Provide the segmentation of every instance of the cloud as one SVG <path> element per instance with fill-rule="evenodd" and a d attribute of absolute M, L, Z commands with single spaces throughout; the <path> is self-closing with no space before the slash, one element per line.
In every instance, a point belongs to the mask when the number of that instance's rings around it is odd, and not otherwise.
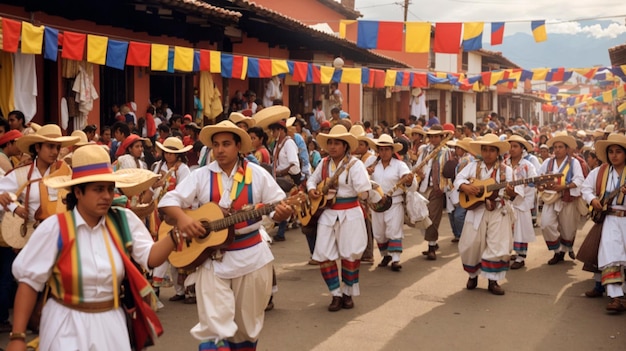
<path fill-rule="evenodd" d="M 598 38 L 615 38 L 622 34 L 626 33 L 626 25 L 620 24 L 614 22 L 603 28 L 600 24 L 586 25 L 582 25 L 578 22 L 551 23 L 547 22 L 547 30 L 548 34 L 552 33 L 577 35 L 578 34 L 584 34 L 589 37 Z"/>

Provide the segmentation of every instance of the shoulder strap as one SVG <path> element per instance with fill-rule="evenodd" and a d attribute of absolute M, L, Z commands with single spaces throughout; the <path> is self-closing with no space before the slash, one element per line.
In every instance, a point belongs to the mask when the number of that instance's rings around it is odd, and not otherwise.
<path fill-rule="evenodd" d="M 328 178 L 329 174 L 328 168 L 330 163 L 330 159 L 327 155 L 327 157 L 324 157 L 322 161 L 322 179 L 324 179 Z"/>
<path fill-rule="evenodd" d="M 600 166 L 600 167 L 598 171 L 596 182 L 596 196 L 604 196 L 604 192 L 606 188 L 606 182 L 608 177 L 608 173 L 607 170 L 609 166 L 606 162 Z"/>

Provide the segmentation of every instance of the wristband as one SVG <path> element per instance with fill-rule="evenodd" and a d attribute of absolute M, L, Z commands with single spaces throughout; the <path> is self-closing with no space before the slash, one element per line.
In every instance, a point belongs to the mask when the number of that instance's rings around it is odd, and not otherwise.
<path fill-rule="evenodd" d="M 26 338 L 26 333 L 23 332 L 19 333 L 10 332 L 9 335 L 9 339 L 10 341 L 17 340 L 25 340 Z"/>

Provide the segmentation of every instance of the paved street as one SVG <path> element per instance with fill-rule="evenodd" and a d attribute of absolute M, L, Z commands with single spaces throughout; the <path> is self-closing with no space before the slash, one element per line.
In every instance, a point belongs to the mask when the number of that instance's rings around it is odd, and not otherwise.
<path fill-rule="evenodd" d="M 355 298 L 355 308 L 332 313 L 325 310 L 331 299 L 317 267 L 306 265 L 309 257 L 305 239 L 298 229 L 287 232 L 287 241 L 273 244 L 279 288 L 274 300 L 276 308 L 266 314 L 266 322 L 258 346 L 258 350 L 414 350 L 418 349 L 445 350 L 459 349 L 466 350 L 624 350 L 626 346 L 626 315 L 609 315 L 604 310 L 608 298 L 588 299 L 582 294 L 592 286 L 591 275 L 581 270 L 582 263 L 569 261 L 550 267 L 546 263 L 550 256 L 539 233 L 536 243 L 531 243 L 526 267 L 507 273 L 507 280 L 501 284 L 506 291 L 506 296 L 494 296 L 486 291 L 487 281 L 481 278 L 478 289 L 471 291 L 465 289 L 467 275 L 463 272 L 456 245 L 450 242 L 451 234 L 445 215 L 441 226 L 443 230 L 438 261 L 427 261 L 420 255 L 426 244 L 416 230 L 405 227 L 405 252 L 402 257 L 403 269 L 400 273 L 370 265 L 361 266 L 361 296 Z M 187 331 L 197 322 L 195 307 L 167 301 L 174 289 L 164 289 L 161 294 L 166 307 L 158 313 L 166 331 L 155 350 L 194 350 L 198 347 Z M 7 334 L 3 334 L 1 340 L 6 345 Z M 581 244 L 583 235 L 579 235 L 577 245 Z M 591 224 L 587 225 L 581 233 L 586 233 Z M 381 259 L 376 251 L 376 262 Z"/>

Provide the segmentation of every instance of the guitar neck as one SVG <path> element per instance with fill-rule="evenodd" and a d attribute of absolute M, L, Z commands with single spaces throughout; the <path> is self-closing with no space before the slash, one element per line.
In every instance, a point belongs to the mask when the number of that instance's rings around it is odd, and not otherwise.
<path fill-rule="evenodd" d="M 278 204 L 273 204 L 269 205 L 266 205 L 256 209 L 238 212 L 219 220 L 212 221 L 209 223 L 204 224 L 206 231 L 219 231 L 225 229 L 234 225 L 237 223 L 261 217 L 261 216 L 270 214 L 275 208 Z"/>
<path fill-rule="evenodd" d="M 507 187 L 508 185 L 515 186 L 524 184 L 535 183 L 539 182 L 542 178 L 543 177 L 532 177 L 534 178 L 529 178 L 503 183 L 497 183 L 487 186 L 486 190 L 489 192 L 501 189 Z"/>

